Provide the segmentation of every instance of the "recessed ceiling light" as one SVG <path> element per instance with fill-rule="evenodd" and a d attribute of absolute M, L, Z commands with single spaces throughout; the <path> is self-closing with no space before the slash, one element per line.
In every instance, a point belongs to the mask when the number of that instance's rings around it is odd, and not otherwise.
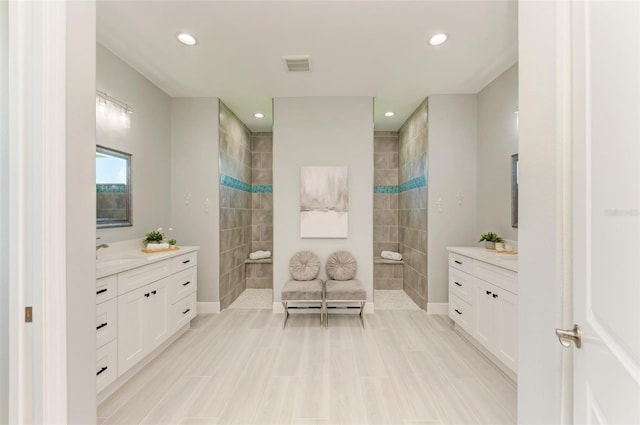
<path fill-rule="evenodd" d="M 443 33 L 439 33 L 431 37 L 429 43 L 433 46 L 437 46 L 443 44 L 447 39 L 447 35 Z"/>
<path fill-rule="evenodd" d="M 264 118 L 264 114 L 259 112 L 255 113 L 254 112 L 254 117 L 257 118 Z"/>
<path fill-rule="evenodd" d="M 186 33 L 180 33 L 176 35 L 177 39 L 182 43 L 186 45 L 191 46 L 195 45 L 198 42 L 196 38 L 190 34 Z"/>
<path fill-rule="evenodd" d="M 387 117 L 391 117 L 395 115 L 395 113 L 391 111 L 389 111 L 384 114 Z"/>

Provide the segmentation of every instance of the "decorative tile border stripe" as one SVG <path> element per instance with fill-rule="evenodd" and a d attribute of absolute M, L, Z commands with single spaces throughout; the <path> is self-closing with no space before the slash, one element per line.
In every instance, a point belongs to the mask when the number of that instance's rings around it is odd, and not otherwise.
<path fill-rule="evenodd" d="M 221 174 L 220 181 L 221 185 L 231 188 L 251 193 L 251 185 L 247 183 L 229 176 Z"/>
<path fill-rule="evenodd" d="M 408 191 L 414 189 L 422 187 L 426 187 L 426 176 L 420 176 L 403 183 L 399 185 L 374 185 L 374 193 L 379 194 L 396 194 Z"/>
<path fill-rule="evenodd" d="M 253 185 L 234 178 L 226 175 L 221 175 L 220 180 L 221 185 L 234 189 L 244 191 L 250 193 L 272 193 L 272 185 Z"/>
<path fill-rule="evenodd" d="M 399 186 L 397 185 L 375 185 L 374 188 L 374 193 L 377 194 L 395 194 L 399 193 Z"/>
<path fill-rule="evenodd" d="M 426 187 L 426 178 L 423 174 L 422 176 L 417 177 L 407 181 L 399 185 L 399 191 L 400 193 L 414 189 L 416 189 L 422 187 Z"/>
<path fill-rule="evenodd" d="M 99 193 L 125 193 L 126 191 L 126 184 L 96 184 L 96 192 Z"/>
<path fill-rule="evenodd" d="M 272 187 L 272 185 L 252 185 L 251 193 L 271 193 L 273 192 Z"/>

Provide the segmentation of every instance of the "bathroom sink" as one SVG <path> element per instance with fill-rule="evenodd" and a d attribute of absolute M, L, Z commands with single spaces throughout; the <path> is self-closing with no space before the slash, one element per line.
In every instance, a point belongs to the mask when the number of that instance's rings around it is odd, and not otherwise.
<path fill-rule="evenodd" d="M 497 254 L 497 258 L 501 260 L 513 261 L 517 261 L 518 259 L 518 255 L 502 254 Z"/>
<path fill-rule="evenodd" d="M 119 266 L 124 266 L 132 264 L 141 260 L 138 258 L 113 258 L 111 259 L 98 259 L 96 262 L 96 268 L 101 269 Z"/>

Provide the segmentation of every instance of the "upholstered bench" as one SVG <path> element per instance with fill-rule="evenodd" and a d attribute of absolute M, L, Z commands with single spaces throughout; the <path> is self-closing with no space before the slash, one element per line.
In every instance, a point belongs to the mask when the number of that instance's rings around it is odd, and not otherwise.
<path fill-rule="evenodd" d="M 339 251 L 334 253 L 327 259 L 326 269 L 327 273 L 331 280 L 326 281 L 325 286 L 324 308 L 325 312 L 325 323 L 328 328 L 328 317 L 327 310 L 329 302 L 334 303 L 360 303 L 360 310 L 359 314 L 363 328 L 364 328 L 363 312 L 365 307 L 367 294 L 363 284 L 360 280 L 354 278 L 357 270 L 357 263 L 354 257 L 348 251 Z"/>
<path fill-rule="evenodd" d="M 301 251 L 292 256 L 289 266 L 289 270 L 293 279 L 286 282 L 281 291 L 281 299 L 284 309 L 284 317 L 283 328 L 285 327 L 289 315 L 288 306 L 288 302 L 317 302 L 320 306 L 320 325 L 322 328 L 324 321 L 325 308 L 324 299 L 324 288 L 322 280 L 316 279 L 320 268 L 320 261 L 317 255 L 310 251 Z"/>

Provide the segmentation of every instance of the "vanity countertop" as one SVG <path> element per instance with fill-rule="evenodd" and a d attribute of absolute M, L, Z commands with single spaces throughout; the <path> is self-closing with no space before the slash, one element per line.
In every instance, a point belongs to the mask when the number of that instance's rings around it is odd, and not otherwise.
<path fill-rule="evenodd" d="M 518 255 L 497 253 L 488 251 L 486 249 L 479 247 L 447 247 L 448 251 L 486 262 L 490 264 L 516 272 L 518 272 Z"/>
<path fill-rule="evenodd" d="M 103 257 L 99 257 L 96 261 L 96 279 L 98 279 L 125 271 L 170 258 L 200 250 L 200 246 L 180 246 L 178 250 L 155 253 L 144 253 L 139 249 L 132 249 L 120 251 L 115 254 Z"/>

